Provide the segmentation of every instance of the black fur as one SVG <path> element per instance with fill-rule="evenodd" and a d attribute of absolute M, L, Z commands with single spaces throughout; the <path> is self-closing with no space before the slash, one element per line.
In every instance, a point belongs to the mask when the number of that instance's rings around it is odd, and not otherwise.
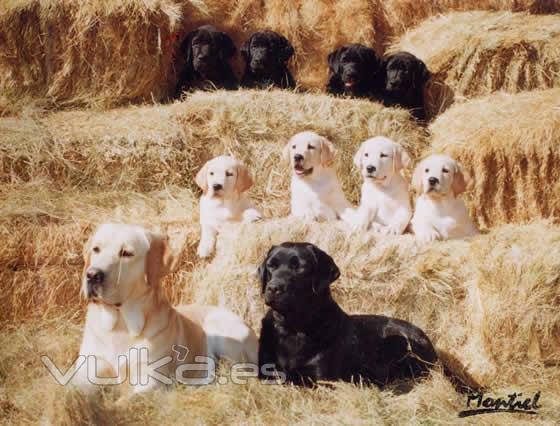
<path fill-rule="evenodd" d="M 431 76 L 429 71 L 424 62 L 408 52 L 398 52 L 385 58 L 382 65 L 383 87 L 381 96 L 383 103 L 387 106 L 399 106 L 410 110 L 414 117 L 420 120 L 425 120 L 426 116 L 424 106 L 424 99 L 423 92 L 424 86 Z"/>
<path fill-rule="evenodd" d="M 241 85 L 248 88 L 256 88 L 263 89 L 271 87 L 276 87 L 286 89 L 291 89 L 295 87 L 295 82 L 287 66 L 288 60 L 293 56 L 294 52 L 293 46 L 284 36 L 272 31 L 261 31 L 253 34 L 243 45 L 240 50 L 245 63 L 245 70 Z"/>
<path fill-rule="evenodd" d="M 238 83 L 229 63 L 236 51 L 233 41 L 227 34 L 210 25 L 204 25 L 190 32 L 181 44 L 181 50 L 185 60 L 185 66 L 180 76 L 177 88 L 178 93 L 187 90 L 200 89 L 204 90 L 225 89 L 233 90 L 238 88 Z"/>
<path fill-rule="evenodd" d="M 381 63 L 374 50 L 365 46 L 358 44 L 348 44 L 332 52 L 328 55 L 329 77 L 327 85 L 327 92 L 337 95 L 342 95 L 360 98 L 368 98 L 375 95 L 380 86 L 379 75 L 381 68 Z"/>
<path fill-rule="evenodd" d="M 259 345 L 259 369 L 261 378 L 272 378 L 270 373 L 284 373 L 289 382 L 309 386 L 320 380 L 362 381 L 382 386 L 401 379 L 417 378 L 426 374 L 430 366 L 437 361 L 437 356 L 429 339 L 422 330 L 405 321 L 378 315 L 347 315 L 331 297 L 330 286 L 340 275 L 339 269 L 329 255 L 310 243 L 285 243 L 271 248 L 258 270 L 265 301 L 270 308 L 263 320 Z"/>

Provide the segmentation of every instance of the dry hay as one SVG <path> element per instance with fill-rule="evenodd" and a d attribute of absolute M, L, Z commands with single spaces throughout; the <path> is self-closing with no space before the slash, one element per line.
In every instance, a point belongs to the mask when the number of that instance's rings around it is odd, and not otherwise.
<path fill-rule="evenodd" d="M 285 219 L 251 226 L 232 228 L 220 237 L 217 258 L 209 265 L 199 264 L 193 274 L 175 273 L 166 282 L 166 291 L 177 301 L 220 302 L 240 313 L 256 327 L 264 310 L 255 270 L 271 244 L 289 240 L 306 240 L 316 243 L 333 255 L 343 274 L 333 286 L 335 298 L 350 312 L 384 313 L 411 320 L 425 329 L 441 352 L 457 359 L 468 371 L 489 387 L 489 395 L 506 395 L 514 391 L 530 394 L 540 390 L 542 410 L 531 420 L 541 424 L 559 422 L 560 370 L 558 365 L 560 341 L 560 252 L 560 228 L 543 223 L 520 227 L 506 226 L 469 242 L 459 241 L 431 244 L 428 248 L 417 245 L 411 235 L 377 240 L 369 236 L 349 236 L 336 224 L 316 224 L 309 226 Z M 48 418 L 60 425 L 105 421 L 153 424 L 195 419 L 203 423 L 259 424 L 277 422 L 331 424 L 336 421 L 365 424 L 373 421 L 406 424 L 425 422 L 457 422 L 457 412 L 464 408 L 466 397 L 455 392 L 447 379 L 438 371 L 407 394 L 344 385 L 310 390 L 258 384 L 209 386 L 198 389 L 181 388 L 123 400 L 111 389 L 90 399 L 53 384 L 37 355 L 48 354 L 57 365 L 66 367 L 75 359 L 80 339 L 83 307 L 73 304 L 68 298 L 65 312 L 53 312 L 39 321 L 11 322 L 0 330 L 0 369 L 4 390 L 0 397 L 0 405 L 6 418 L 13 423 L 30 422 Z M 511 424 L 519 415 L 502 414 L 477 418 L 483 424 Z M 84 235 L 73 228 L 71 240 L 77 252 Z M 36 289 L 47 301 L 61 288 Z M 71 251 L 64 240 L 57 252 Z M 78 298 L 77 284 L 71 291 L 76 302 Z M 61 264 L 56 268 L 62 272 L 69 265 Z M 38 241 L 47 239 L 39 234 Z"/>
<path fill-rule="evenodd" d="M 468 198 L 471 213 L 481 226 L 491 226 L 507 223 L 525 223 L 537 218 L 560 217 L 560 88 L 522 93 L 513 95 L 501 93 L 455 105 L 432 124 L 433 141 L 430 150 L 434 152 L 445 152 L 461 161 L 473 179 L 474 187 Z"/>
<path fill-rule="evenodd" d="M 324 88 L 327 76 L 326 55 L 344 43 L 359 42 L 372 46 L 381 54 L 383 50 L 383 39 L 388 33 L 380 0 L 341 0 L 334 6 L 319 0 L 300 0 L 295 2 L 248 0 L 227 2 L 212 0 L 201 1 L 163 0 L 113 2 L 106 0 L 84 2 L 77 0 L 11 0 L 0 8 L 0 116 L 16 112 L 31 101 L 44 107 L 57 108 L 68 106 L 99 106 L 106 107 L 129 103 L 163 99 L 173 94 L 181 64 L 178 47 L 186 33 L 199 25 L 211 23 L 228 32 L 239 46 L 255 31 L 267 28 L 286 34 L 298 52 L 292 64 L 296 77 L 304 87 Z M 243 70 L 238 56 L 235 68 L 238 74 Z"/>
<path fill-rule="evenodd" d="M 252 32 L 264 29 L 270 29 L 285 35 L 294 46 L 296 54 L 292 64 L 295 78 L 304 88 L 324 88 L 327 78 L 327 54 L 345 43 L 361 43 L 374 48 L 378 54 L 382 54 L 390 31 L 387 24 L 382 0 L 339 0 L 335 1 L 307 0 L 290 1 L 274 0 L 263 2 L 259 0 L 242 0 L 230 3 L 231 9 L 224 21 L 212 19 L 218 25 L 226 28 L 240 44 Z M 223 1 L 207 1 L 210 17 L 216 16 L 214 10 L 224 9 Z"/>
<path fill-rule="evenodd" d="M 502 90 L 512 93 L 528 90 L 552 88 L 560 86 L 560 16 L 549 15 L 537 16 L 519 13 L 463 12 L 465 13 L 454 13 L 429 20 L 405 34 L 390 50 L 404 50 L 413 53 L 425 62 L 434 75 L 427 94 L 430 114 L 434 115 L 447 107 L 455 98 L 479 96 Z"/>
<path fill-rule="evenodd" d="M 69 105 L 110 105 L 164 98 L 169 91 L 170 81 L 173 77 L 173 61 L 174 43 L 170 37 L 179 27 L 183 11 L 179 1 L 142 1 L 130 0 L 115 2 L 106 0 L 86 2 L 75 0 L 11 0 L 0 6 L 0 90 L 3 94 L 0 100 L 0 114 L 18 110 L 18 106 L 32 98 L 42 105 L 53 107 Z"/>
<path fill-rule="evenodd" d="M 518 12 L 527 11 L 534 14 L 551 14 L 560 12 L 560 1 L 556 0 L 389 0 L 385 2 L 387 19 L 390 27 L 394 35 L 399 35 L 419 24 L 427 18 L 453 11 L 507 11 Z"/>
<path fill-rule="evenodd" d="M 279 215 L 286 213 L 288 180 L 287 165 L 280 160 L 282 147 L 292 135 L 303 130 L 314 130 L 330 138 L 340 150 L 336 165 L 346 190 L 355 200 L 358 193 L 358 173 L 348 173 L 356 147 L 369 136 L 385 135 L 404 145 L 415 159 L 426 146 L 423 130 L 415 124 L 406 111 L 386 108 L 368 101 L 336 99 L 325 95 L 300 94 L 278 91 L 244 91 L 238 92 L 195 93 L 183 102 L 171 105 L 124 108 L 105 112 L 84 111 L 62 112 L 16 119 L 10 118 L 0 119 L 0 182 L 15 184 L 36 181 L 54 185 L 56 189 L 88 189 L 145 191 L 162 190 L 168 185 L 186 186 L 195 192 L 194 175 L 204 162 L 214 156 L 229 153 L 243 159 L 258 178 L 252 193 L 260 205 L 266 199 L 265 213 Z"/>

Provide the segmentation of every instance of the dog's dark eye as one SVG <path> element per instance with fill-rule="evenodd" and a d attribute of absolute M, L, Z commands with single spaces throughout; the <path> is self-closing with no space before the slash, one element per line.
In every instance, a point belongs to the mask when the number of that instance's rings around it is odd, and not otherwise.
<path fill-rule="evenodd" d="M 367 153 L 364 154 L 365 157 L 369 157 L 369 154 Z"/>
<path fill-rule="evenodd" d="M 267 267 L 270 269 L 276 269 L 278 266 L 278 261 L 276 259 L 272 259 L 267 263 Z"/>
<path fill-rule="evenodd" d="M 429 171 L 428 167 L 427 169 L 426 167 L 425 172 L 428 173 Z"/>
<path fill-rule="evenodd" d="M 226 176 L 228 177 L 232 177 L 233 175 L 234 174 L 230 172 L 226 172 Z"/>
<path fill-rule="evenodd" d="M 308 147 L 309 150 L 312 150 L 316 148 L 314 146 L 309 144 Z"/>
<path fill-rule="evenodd" d="M 214 172 L 210 172 L 209 175 L 213 176 L 214 174 Z"/>
<path fill-rule="evenodd" d="M 388 157 L 388 155 L 383 153 L 381 153 L 380 156 L 380 158 L 384 158 Z"/>
<path fill-rule="evenodd" d="M 98 253 L 100 252 L 100 248 L 96 246 L 94 247 L 92 248 L 94 249 L 92 249 L 94 253 Z"/>
<path fill-rule="evenodd" d="M 450 171 L 446 168 L 443 168 L 442 171 L 443 173 L 447 173 Z"/>
<path fill-rule="evenodd" d="M 122 257 L 133 257 L 134 254 L 130 251 L 123 249 L 121 249 L 119 253 L 119 256 Z"/>
<path fill-rule="evenodd" d="M 296 145 L 292 145 L 292 149 L 296 149 Z"/>
<path fill-rule="evenodd" d="M 300 263 L 299 264 L 299 260 L 296 256 L 292 256 L 289 261 L 289 264 L 290 268 L 295 269 L 299 267 Z"/>

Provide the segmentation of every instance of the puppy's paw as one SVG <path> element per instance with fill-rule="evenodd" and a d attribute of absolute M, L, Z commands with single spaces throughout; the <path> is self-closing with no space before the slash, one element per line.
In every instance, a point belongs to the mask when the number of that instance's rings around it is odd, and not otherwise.
<path fill-rule="evenodd" d="M 246 210 L 243 215 L 243 222 L 248 223 L 256 222 L 262 220 L 262 215 L 257 210 L 249 209 L 251 210 Z"/>
<path fill-rule="evenodd" d="M 417 239 L 422 242 L 427 243 L 435 241 L 441 239 L 441 237 L 437 231 L 433 229 L 423 229 L 421 230 L 416 230 L 415 233 Z"/>
<path fill-rule="evenodd" d="M 402 234 L 401 229 L 399 226 L 391 225 L 384 227 L 382 232 L 386 235 L 395 236 L 400 235 Z"/>
<path fill-rule="evenodd" d="M 214 248 L 212 244 L 208 243 L 203 243 L 201 242 L 198 247 L 197 252 L 197 253 L 200 258 L 207 258 L 211 256 Z"/>

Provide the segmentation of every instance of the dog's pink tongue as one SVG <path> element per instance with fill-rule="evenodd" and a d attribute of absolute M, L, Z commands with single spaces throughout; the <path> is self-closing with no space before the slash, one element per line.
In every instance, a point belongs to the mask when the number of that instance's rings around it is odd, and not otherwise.
<path fill-rule="evenodd" d="M 353 87 L 354 83 L 354 81 L 350 80 L 351 81 L 347 81 L 345 84 L 346 87 Z"/>

